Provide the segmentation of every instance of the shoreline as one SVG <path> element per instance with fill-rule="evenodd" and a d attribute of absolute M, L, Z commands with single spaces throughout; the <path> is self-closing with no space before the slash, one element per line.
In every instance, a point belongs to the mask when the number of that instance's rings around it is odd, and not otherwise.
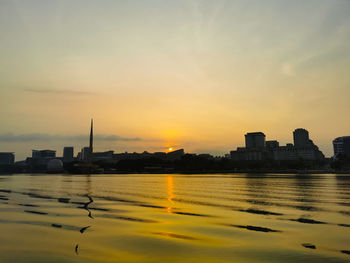
<path fill-rule="evenodd" d="M 204 174 L 202 175 L 211 174 L 273 174 L 300 175 L 323 174 L 335 174 L 333 175 L 350 174 L 350 170 L 345 170 L 341 171 L 337 170 L 250 170 L 228 171 L 183 171 L 123 171 L 106 171 L 94 172 L 80 172 L 74 171 L 76 172 L 60 171 L 55 172 L 39 171 L 27 171 L 17 172 L 18 171 L 11 172 L 0 172 L 0 175 L 26 174 L 61 174 L 72 175 L 95 174 L 106 174 L 111 175 L 116 174 L 114 175 L 125 174 L 185 174 L 183 175 L 192 174 Z"/>

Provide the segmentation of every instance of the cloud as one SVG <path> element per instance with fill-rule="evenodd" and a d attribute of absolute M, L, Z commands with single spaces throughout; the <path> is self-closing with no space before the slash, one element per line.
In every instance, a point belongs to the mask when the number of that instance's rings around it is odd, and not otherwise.
<path fill-rule="evenodd" d="M 92 92 L 79 90 L 69 89 L 64 89 L 46 88 L 23 88 L 24 91 L 33 93 L 52 94 L 63 94 L 80 95 L 84 95 L 93 94 Z"/>
<path fill-rule="evenodd" d="M 0 141 L 3 142 L 21 142 L 44 141 L 65 141 L 69 140 L 76 141 L 87 141 L 89 136 L 87 135 L 56 135 L 39 133 L 25 134 L 21 134 L 17 135 L 10 133 L 6 133 L 8 134 L 0 134 Z M 140 141 L 141 139 L 142 138 L 134 137 L 124 137 L 116 135 L 112 135 L 96 134 L 94 137 L 95 140 L 100 141 Z"/>

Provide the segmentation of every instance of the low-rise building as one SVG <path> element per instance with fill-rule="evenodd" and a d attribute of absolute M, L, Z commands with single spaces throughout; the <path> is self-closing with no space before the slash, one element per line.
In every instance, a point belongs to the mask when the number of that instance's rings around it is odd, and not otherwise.
<path fill-rule="evenodd" d="M 167 159 L 172 161 L 181 159 L 184 154 L 184 149 L 181 149 L 173 151 L 167 153 Z"/>
<path fill-rule="evenodd" d="M 114 161 L 113 157 L 114 153 L 114 151 L 107 151 L 105 152 L 94 152 L 93 155 L 93 160 L 96 161 L 110 162 L 110 163 Z"/>

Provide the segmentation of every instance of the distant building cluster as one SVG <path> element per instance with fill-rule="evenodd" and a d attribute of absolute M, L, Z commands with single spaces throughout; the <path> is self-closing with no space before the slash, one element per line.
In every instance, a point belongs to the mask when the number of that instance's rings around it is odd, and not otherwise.
<path fill-rule="evenodd" d="M 135 153 L 137 152 L 131 153 L 126 152 L 124 153 L 114 153 L 114 151 L 96 152 L 92 152 L 92 158 L 94 162 L 103 161 L 101 162 L 113 163 L 117 162 L 121 160 L 135 160 L 149 158 L 154 158 L 166 160 L 175 160 L 180 159 L 185 154 L 183 148 L 178 150 L 172 151 L 167 153 L 165 152 L 160 152 L 150 153 L 146 151 L 142 153 Z M 75 160 L 83 162 L 88 162 L 90 153 L 89 148 L 84 146 L 78 154 Z"/>
<path fill-rule="evenodd" d="M 245 147 L 240 147 L 235 151 L 230 151 L 230 159 L 237 161 L 260 161 L 264 160 L 285 161 L 291 161 L 300 159 L 314 161 L 321 160 L 325 158 L 323 154 L 309 137 L 309 133 L 306 129 L 298 128 L 293 133 L 294 144 L 289 143 L 284 146 L 280 146 L 278 141 L 274 140 L 266 141 L 266 137 L 264 133 L 260 132 L 247 133 L 245 136 Z"/>
<path fill-rule="evenodd" d="M 74 157 L 74 147 L 64 147 L 62 157 L 56 157 L 56 151 L 52 150 L 32 150 L 32 157 L 28 157 L 25 161 L 18 162 L 18 166 L 28 167 L 32 171 L 43 171 L 56 172 L 63 171 L 65 164 L 74 163 L 72 162 L 88 163 L 90 156 L 90 147 L 83 147 L 79 153 Z M 114 151 L 96 152 L 92 152 L 92 162 L 112 163 L 116 163 L 122 160 L 139 160 L 149 158 L 155 158 L 163 160 L 171 160 L 169 161 L 179 160 L 185 154 L 183 148 L 166 153 L 167 152 L 159 152 L 151 153 L 147 152 L 139 153 L 133 152 L 135 153 L 114 153 Z M 0 153 L 0 164 L 5 164 L 14 165 L 14 153 Z"/>
<path fill-rule="evenodd" d="M 114 151 L 96 152 L 93 151 L 93 123 L 91 119 L 90 142 L 90 147 L 84 147 L 75 155 L 73 146 L 63 147 L 63 157 L 56 157 L 56 150 L 32 150 L 32 156 L 23 161 L 15 162 L 15 156 L 13 152 L 0 152 L 0 171 L 47 172 L 62 172 L 68 167 L 74 168 L 79 172 L 87 171 L 92 172 L 97 171 L 99 166 L 107 167 L 118 167 L 118 165 L 132 169 L 134 164 L 136 166 L 143 163 L 148 166 L 143 170 L 159 168 L 162 171 L 169 171 L 169 169 L 180 169 L 190 170 L 195 168 L 201 171 L 205 171 L 205 169 L 236 169 L 240 167 L 251 167 L 250 161 L 258 161 L 267 165 L 275 160 L 274 165 L 280 165 L 284 160 L 293 164 L 293 161 L 302 160 L 321 163 L 326 158 L 310 138 L 307 129 L 299 128 L 293 132 L 293 143 L 288 143 L 282 147 L 277 140 L 266 140 L 266 135 L 262 132 L 253 132 L 245 134 L 245 147 L 239 147 L 223 157 L 215 157 L 209 154 L 185 154 L 184 150 L 180 149 L 168 152 L 160 152 L 150 153 L 146 151 L 139 153 L 114 153 Z M 333 160 L 336 167 L 349 167 L 342 161 L 350 158 L 350 135 L 333 139 L 334 155 Z M 180 159 L 182 163 L 180 168 L 175 168 L 178 164 Z"/>

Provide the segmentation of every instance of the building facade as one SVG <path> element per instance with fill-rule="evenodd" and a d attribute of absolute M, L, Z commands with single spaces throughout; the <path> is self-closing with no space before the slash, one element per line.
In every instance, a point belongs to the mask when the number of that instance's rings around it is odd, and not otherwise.
<path fill-rule="evenodd" d="M 31 165 L 35 167 L 46 166 L 49 161 L 56 158 L 56 151 L 52 150 L 32 150 L 32 158 L 27 158 L 27 160 Z"/>
<path fill-rule="evenodd" d="M 344 137 L 339 137 L 333 140 L 334 156 L 336 158 L 342 156 L 350 158 L 350 136 L 342 136 Z"/>
<path fill-rule="evenodd" d="M 91 152 L 90 147 L 85 147 L 81 149 L 80 160 L 87 163 L 89 162 L 90 154 Z"/>
<path fill-rule="evenodd" d="M 309 136 L 309 132 L 305 129 L 301 128 L 297 128 L 293 133 L 294 146 L 297 148 L 302 148 L 310 146 L 312 142 L 311 143 Z"/>
<path fill-rule="evenodd" d="M 265 139 L 266 137 L 264 133 L 260 132 L 254 132 L 252 133 L 247 133 L 245 136 L 245 142 L 246 148 L 264 148 L 265 146 Z"/>
<path fill-rule="evenodd" d="M 0 152 L 0 165 L 13 165 L 15 160 L 15 156 L 14 153 L 10 152 Z"/>
<path fill-rule="evenodd" d="M 63 152 L 63 162 L 66 163 L 70 163 L 74 161 L 74 147 L 64 147 Z"/>

